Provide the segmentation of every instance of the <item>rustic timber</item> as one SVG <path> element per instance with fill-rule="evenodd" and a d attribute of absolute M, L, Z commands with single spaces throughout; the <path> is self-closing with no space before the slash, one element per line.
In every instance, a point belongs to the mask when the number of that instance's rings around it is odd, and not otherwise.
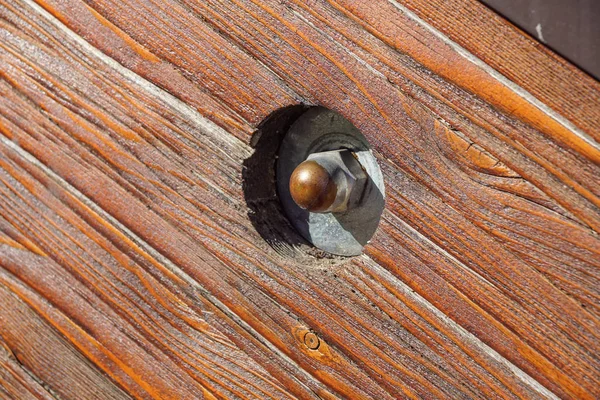
<path fill-rule="evenodd" d="M 0 362 L 11 374 L 1 374 L 4 378 L 16 380 L 22 385 L 22 389 L 12 385 L 0 384 L 1 389 L 13 387 L 14 391 L 9 398 L 26 398 L 27 391 L 40 398 L 65 398 L 76 397 L 90 399 L 127 399 L 131 398 L 114 384 L 111 380 L 84 357 L 63 337 L 51 327 L 29 306 L 17 296 L 28 290 L 23 287 L 7 286 L 17 283 L 3 271 L 2 280 L 9 284 L 0 286 L 0 299 L 2 306 L 2 326 L 0 326 L 0 337 L 4 340 L 0 344 Z"/>
<path fill-rule="evenodd" d="M 88 398 L 86 382 L 94 382 L 115 398 L 400 398 L 597 398 L 600 394 L 600 281 L 600 206 L 599 84 L 542 48 L 474 2 L 452 1 L 470 17 L 449 16 L 444 2 L 277 1 L 13 0 L 0 3 L 0 294 L 9 301 L 0 303 L 2 395 L 26 386 L 32 398 Z M 381 226 L 363 256 L 349 260 L 314 257 L 281 217 L 274 191 L 249 200 L 245 169 L 263 134 L 276 144 L 283 129 L 260 123 L 278 109 L 299 104 L 327 106 L 351 120 L 371 142 L 385 177 L 387 202 Z M 72 386 L 52 375 L 42 360 L 56 358 L 75 365 L 87 378 Z M 468 29 L 487 39 L 499 29 L 507 32 L 496 39 L 504 54 L 465 37 Z M 14 311 L 40 328 L 24 340 L 11 336 L 23 328 Z M 273 222 L 248 216 L 258 207 L 281 223 L 269 241 L 265 240 Z M 57 349 L 29 349 L 39 343 L 56 343 Z M 305 108 L 299 107 L 282 116 L 285 123 Z M 69 367 L 64 379 L 76 379 Z M 479 15 L 492 17 L 488 27 Z"/>

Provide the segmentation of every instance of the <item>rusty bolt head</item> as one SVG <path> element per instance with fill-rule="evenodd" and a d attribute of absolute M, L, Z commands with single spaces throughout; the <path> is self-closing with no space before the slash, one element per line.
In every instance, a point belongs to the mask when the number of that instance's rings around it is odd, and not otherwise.
<path fill-rule="evenodd" d="M 330 208 L 336 199 L 337 191 L 337 185 L 328 171 L 315 161 L 307 160 L 300 164 L 291 175 L 289 184 L 291 196 L 298 206 L 312 212 L 321 212 Z"/>
<path fill-rule="evenodd" d="M 354 205 L 354 201 L 361 196 L 351 196 L 352 192 L 363 191 L 366 180 L 366 174 L 360 164 L 349 150 L 338 150 L 312 154 L 294 170 L 290 178 L 289 187 L 292 198 L 298 206 L 311 212 L 319 213 L 330 212 L 343 212 Z"/>

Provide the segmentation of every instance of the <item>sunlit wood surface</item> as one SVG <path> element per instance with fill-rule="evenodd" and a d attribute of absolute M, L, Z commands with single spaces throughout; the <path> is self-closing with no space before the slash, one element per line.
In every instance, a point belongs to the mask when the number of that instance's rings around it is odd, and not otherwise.
<path fill-rule="evenodd" d="M 351 399 L 444 398 L 551 398 L 596 399 L 600 397 L 600 84 L 550 52 L 477 2 L 469 0 L 229 0 L 0 0 L 0 399 L 48 399 L 338 398 Z M 304 245 L 280 216 L 275 193 L 252 196 L 263 185 L 247 172 L 266 126 L 260 123 L 278 109 L 302 104 L 326 106 L 349 118 L 371 142 L 386 182 L 386 208 L 378 231 L 363 255 L 352 259 L 323 258 Z"/>

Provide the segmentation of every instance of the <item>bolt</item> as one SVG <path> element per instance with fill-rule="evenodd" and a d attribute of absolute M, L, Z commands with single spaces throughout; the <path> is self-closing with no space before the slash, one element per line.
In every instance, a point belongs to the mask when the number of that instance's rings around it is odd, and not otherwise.
<path fill-rule="evenodd" d="M 338 190 L 335 182 L 328 171 L 315 161 L 311 160 L 307 160 L 300 164 L 294 171 L 290 179 L 290 190 L 293 198 L 297 205 L 304 209 L 314 212 L 323 212 L 327 210 L 332 206 L 336 199 Z"/>
<path fill-rule="evenodd" d="M 311 212 L 319 213 L 334 212 L 344 212 L 356 206 L 362 197 L 362 193 L 365 188 L 368 176 L 353 153 L 348 150 L 337 150 L 310 154 L 307 160 L 296 167 L 290 178 L 289 186 L 291 196 L 298 206 Z"/>

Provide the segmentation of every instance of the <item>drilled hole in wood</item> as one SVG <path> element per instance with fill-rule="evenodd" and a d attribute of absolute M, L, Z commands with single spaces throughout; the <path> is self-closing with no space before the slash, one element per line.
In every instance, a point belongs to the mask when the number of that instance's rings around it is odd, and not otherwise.
<path fill-rule="evenodd" d="M 383 178 L 376 160 L 366 139 L 356 127 L 339 113 L 322 107 L 295 106 L 279 110 L 271 115 L 261 124 L 252 141 L 255 152 L 245 163 L 244 176 L 244 191 L 248 205 L 251 211 L 249 216 L 256 229 L 267 242 L 281 254 L 296 256 L 300 253 L 333 259 L 359 255 L 376 230 L 385 204 Z M 308 164 L 315 164 L 322 173 L 321 178 L 326 175 L 335 184 L 326 186 L 332 189 L 327 203 L 315 208 L 312 201 L 307 208 L 302 190 L 294 192 L 295 184 L 301 185 L 306 183 L 303 178 L 294 181 L 298 171 Z"/>
<path fill-rule="evenodd" d="M 382 175 L 377 161 L 367 140 L 357 128 L 340 113 L 321 107 L 313 107 L 305 112 L 293 123 L 283 140 L 278 154 L 277 171 L 277 190 L 285 214 L 301 235 L 316 247 L 332 254 L 349 257 L 360 255 L 378 227 L 385 203 L 385 190 Z"/>
<path fill-rule="evenodd" d="M 333 257 L 315 248 L 303 238 L 291 224 L 283 211 L 277 194 L 276 179 L 276 165 L 279 149 L 283 139 L 290 127 L 310 107 L 302 105 L 296 105 L 277 110 L 267 117 L 259 126 L 252 139 L 251 144 L 254 150 L 253 154 L 244 161 L 243 178 L 243 188 L 245 199 L 249 209 L 248 216 L 254 227 L 264 240 L 280 255 L 303 263 L 308 266 L 314 265 L 321 266 L 325 264 L 341 261 L 338 257 Z"/>

